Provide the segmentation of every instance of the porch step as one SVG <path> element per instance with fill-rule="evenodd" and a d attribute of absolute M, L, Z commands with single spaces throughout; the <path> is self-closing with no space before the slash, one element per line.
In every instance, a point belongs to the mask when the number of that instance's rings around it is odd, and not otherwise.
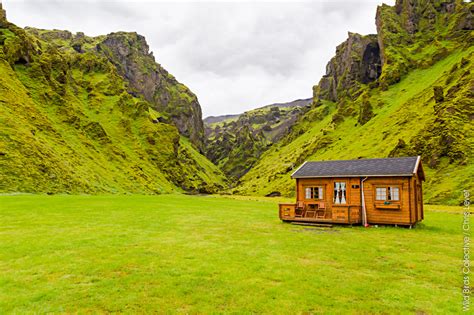
<path fill-rule="evenodd" d="M 308 226 L 321 227 L 331 228 L 334 226 L 331 224 L 322 223 L 304 222 L 291 222 L 291 224 L 296 225 Z"/>

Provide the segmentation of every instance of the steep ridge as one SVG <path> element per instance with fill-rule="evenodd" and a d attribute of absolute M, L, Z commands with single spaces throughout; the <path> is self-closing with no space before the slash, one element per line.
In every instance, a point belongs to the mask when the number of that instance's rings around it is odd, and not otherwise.
<path fill-rule="evenodd" d="M 202 150 L 204 131 L 202 119 L 201 108 L 195 95 L 184 85 L 180 83 L 169 73 L 156 62 L 153 53 L 149 52 L 149 47 L 144 37 L 134 32 L 117 32 L 93 38 L 86 36 L 82 33 L 73 34 L 69 31 L 43 30 L 27 27 L 27 32 L 55 46 L 62 51 L 75 52 L 82 54 L 91 51 L 99 55 L 104 56 L 116 67 L 118 73 L 126 82 L 127 92 L 136 97 L 141 97 L 152 105 L 153 109 L 164 114 L 162 119 L 166 119 L 177 127 L 181 134 L 189 138 L 198 149 Z"/>
<path fill-rule="evenodd" d="M 179 82 L 170 74 L 158 64 L 156 63 L 152 53 L 149 53 L 149 49 L 144 37 L 135 33 L 129 33 L 119 32 L 107 35 L 97 46 L 97 50 L 105 55 L 116 67 L 120 75 L 126 79 L 129 84 L 129 92 L 143 96 L 146 100 L 152 104 L 155 110 L 166 113 L 177 127 L 181 134 L 189 138 L 196 147 L 202 150 L 204 131 L 201 109 L 196 96 L 185 86 Z"/>
<path fill-rule="evenodd" d="M 226 186 L 224 174 L 201 154 L 203 130 L 200 107 L 194 94 L 156 63 L 143 37 L 135 33 L 116 33 L 92 38 L 80 33 L 74 35 L 66 31 L 51 31 L 29 28 L 25 30 L 9 23 L 0 10 L 0 63 L 0 192 L 97 193 L 157 193 L 177 191 L 216 192 Z"/>
<path fill-rule="evenodd" d="M 301 115 L 309 109 L 312 99 L 303 99 L 285 103 L 277 103 L 264 106 L 244 113 L 239 115 L 228 115 L 220 117 L 210 117 L 205 119 L 206 150 L 205 153 L 208 158 L 222 169 L 229 178 L 234 180 L 239 178 L 245 174 L 254 164 L 257 161 L 261 154 L 270 148 L 272 144 L 276 142 L 289 133 L 293 125 Z"/>
<path fill-rule="evenodd" d="M 326 69 L 326 73 L 321 79 L 318 85 L 313 88 L 313 93 L 317 99 L 326 99 L 334 102 L 342 99 L 346 96 L 356 96 L 362 85 L 375 81 L 380 76 L 382 64 L 380 58 L 380 51 L 378 41 L 376 35 L 371 35 L 363 36 L 359 34 L 349 32 L 347 40 L 336 48 L 336 54 L 328 63 Z"/>
<path fill-rule="evenodd" d="M 382 5 L 378 7 L 376 21 L 378 34 L 365 36 L 349 33 L 349 39 L 336 49 L 336 55 L 328 64 L 326 74 L 314 88 L 313 108 L 298 121 L 289 134 L 263 154 L 253 168 L 242 178 L 235 192 L 247 194 L 267 194 L 276 190 L 286 195 L 294 194 L 294 184 L 288 175 L 305 160 L 317 160 L 414 155 L 420 154 L 425 162 L 427 177 L 425 188 L 425 202 L 459 204 L 462 200 L 462 189 L 473 189 L 474 168 L 472 163 L 473 133 L 472 122 L 474 114 L 472 102 L 474 91 L 473 67 L 474 57 L 472 24 L 473 4 L 460 1 L 399 1 L 393 6 Z"/>
<path fill-rule="evenodd" d="M 204 125 L 211 126 L 214 124 L 224 122 L 229 122 L 237 119 L 240 115 L 241 114 L 227 114 L 229 115 L 210 116 L 207 117 L 203 119 Z"/>

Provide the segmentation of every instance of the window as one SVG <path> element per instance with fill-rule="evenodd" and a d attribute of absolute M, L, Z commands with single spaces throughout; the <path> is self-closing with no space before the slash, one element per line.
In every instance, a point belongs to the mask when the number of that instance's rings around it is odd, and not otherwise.
<path fill-rule="evenodd" d="M 346 183 L 344 182 L 334 182 L 334 203 L 337 204 L 346 204 Z"/>
<path fill-rule="evenodd" d="M 397 187 L 388 187 L 388 200 L 399 201 L 399 188 Z"/>
<path fill-rule="evenodd" d="M 306 187 L 305 190 L 305 199 L 323 199 L 323 188 L 321 187 Z"/>
<path fill-rule="evenodd" d="M 376 200 L 381 201 L 399 201 L 400 199 L 399 192 L 399 188 L 397 187 L 390 186 L 386 187 L 377 187 L 376 190 Z"/>
<path fill-rule="evenodd" d="M 376 188 L 376 200 L 386 200 L 386 188 Z"/>

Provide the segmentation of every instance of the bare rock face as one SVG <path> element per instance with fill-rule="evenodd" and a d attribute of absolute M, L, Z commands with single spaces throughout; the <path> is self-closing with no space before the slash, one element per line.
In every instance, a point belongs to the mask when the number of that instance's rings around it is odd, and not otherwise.
<path fill-rule="evenodd" d="M 444 94 L 443 87 L 441 86 L 434 86 L 433 88 L 434 96 L 436 103 L 440 103 L 444 101 Z"/>
<path fill-rule="evenodd" d="M 314 98 L 326 99 L 332 101 L 338 101 L 342 96 L 349 95 L 359 89 L 360 84 L 366 84 L 376 80 L 380 76 L 381 70 L 380 50 L 376 35 L 371 35 L 363 36 L 359 34 L 349 32 L 347 40 L 336 48 L 336 54 L 326 66 L 326 73 L 314 89 Z"/>
<path fill-rule="evenodd" d="M 6 12 L 3 8 L 3 6 L 1 2 L 0 3 L 0 20 L 6 20 Z"/>
<path fill-rule="evenodd" d="M 472 4 L 468 6 L 462 8 L 460 13 L 460 17 L 458 20 L 457 26 L 457 30 L 471 31 L 474 30 L 474 23 L 473 19 L 474 11 L 474 5 Z"/>
<path fill-rule="evenodd" d="M 51 30 L 49 31 L 44 31 L 40 33 L 38 33 L 38 37 L 39 37 L 44 40 L 48 41 L 55 40 L 59 39 L 68 41 L 72 39 L 73 37 L 72 33 L 66 30 Z"/>
<path fill-rule="evenodd" d="M 155 61 L 153 54 L 149 51 L 149 47 L 144 37 L 136 33 L 117 32 L 109 34 L 96 47 L 97 51 L 105 55 L 116 67 L 119 73 L 129 84 L 128 90 L 130 94 L 137 96 L 141 96 L 146 100 L 153 104 L 156 110 L 168 114 L 170 119 L 176 126 L 182 135 L 187 136 L 198 149 L 202 150 L 204 131 L 201 108 L 196 96 L 185 86 L 178 81 Z"/>
<path fill-rule="evenodd" d="M 3 25 L 7 20 L 6 16 L 6 12 L 3 8 L 1 1 L 0 2 L 0 26 L 4 26 Z"/>

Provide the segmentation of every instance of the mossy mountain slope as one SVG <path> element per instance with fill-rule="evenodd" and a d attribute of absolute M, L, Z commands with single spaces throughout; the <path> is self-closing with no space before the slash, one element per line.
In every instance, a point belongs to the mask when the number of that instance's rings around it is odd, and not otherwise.
<path fill-rule="evenodd" d="M 376 79 L 364 82 L 358 74 L 367 73 L 361 65 L 360 50 L 351 50 L 358 54 L 347 54 L 349 45 L 340 46 L 328 69 L 327 80 L 322 80 L 323 84 L 315 87 L 313 108 L 303 116 L 290 133 L 266 152 L 250 171 L 242 178 L 236 192 L 248 194 L 267 194 L 276 190 L 286 195 L 294 195 L 294 183 L 290 176 L 294 169 L 306 160 L 348 159 L 413 155 L 422 155 L 427 177 L 424 190 L 426 203 L 462 203 L 462 189 L 473 189 L 474 166 L 472 162 L 474 143 L 473 123 L 474 63 L 472 20 L 473 4 L 460 1 L 398 1 L 394 7 L 383 5 L 377 9 L 377 41 L 380 51 L 381 72 Z M 349 60 L 348 67 L 339 67 L 336 60 Z M 333 85 L 325 83 L 338 81 L 344 83 Z"/>
<path fill-rule="evenodd" d="M 119 75 L 125 80 L 127 92 L 136 97 L 141 97 L 151 104 L 153 109 L 163 114 L 162 119 L 173 123 L 182 135 L 189 138 L 198 149 L 202 150 L 204 131 L 200 106 L 196 96 L 184 85 L 180 83 L 168 72 L 156 62 L 152 52 L 149 52 L 149 47 L 144 37 L 134 32 L 115 32 L 107 35 L 95 37 L 89 37 L 80 32 L 75 35 L 68 31 L 50 30 L 42 30 L 29 27 L 25 31 L 35 36 L 54 45 L 62 51 L 82 53 L 92 52 L 105 57 L 115 66 Z"/>
<path fill-rule="evenodd" d="M 96 193 L 106 192 L 119 193 L 156 193 L 178 191 L 216 192 L 225 186 L 225 177 L 222 172 L 198 152 L 201 138 L 185 131 L 180 134 L 173 106 L 183 106 L 179 110 L 190 112 L 200 119 L 200 109 L 194 95 L 158 65 L 153 63 L 143 38 L 134 33 L 122 33 L 90 38 L 79 33 L 73 36 L 67 31 L 24 30 L 8 22 L 3 18 L 0 22 L 0 142 L 0 192 Z M 150 77 L 158 80 L 149 83 L 153 92 L 151 100 L 146 94 L 150 90 L 137 83 L 148 70 Z M 128 45 L 129 52 L 120 51 L 123 47 L 107 41 L 118 37 Z"/>
<path fill-rule="evenodd" d="M 171 120 L 177 127 L 181 134 L 189 138 L 194 145 L 202 151 L 203 145 L 204 130 L 201 109 L 196 96 L 184 85 L 180 83 L 170 74 L 158 64 L 156 63 L 152 53 L 149 53 L 149 49 L 144 37 L 135 33 L 127 33 L 119 32 L 109 34 L 97 46 L 97 50 L 101 52 L 116 66 L 119 73 L 129 84 L 129 91 L 142 96 L 153 105 L 153 109 L 167 114 Z"/>
<path fill-rule="evenodd" d="M 245 174 L 257 161 L 261 154 L 270 148 L 272 144 L 276 142 L 289 133 L 293 125 L 297 120 L 300 115 L 307 111 L 312 100 L 310 99 L 304 99 L 286 103 L 278 103 L 251 110 L 239 115 L 219 117 L 211 117 L 205 120 L 206 149 L 205 153 L 208 158 L 221 168 L 230 179 L 236 180 Z"/>

